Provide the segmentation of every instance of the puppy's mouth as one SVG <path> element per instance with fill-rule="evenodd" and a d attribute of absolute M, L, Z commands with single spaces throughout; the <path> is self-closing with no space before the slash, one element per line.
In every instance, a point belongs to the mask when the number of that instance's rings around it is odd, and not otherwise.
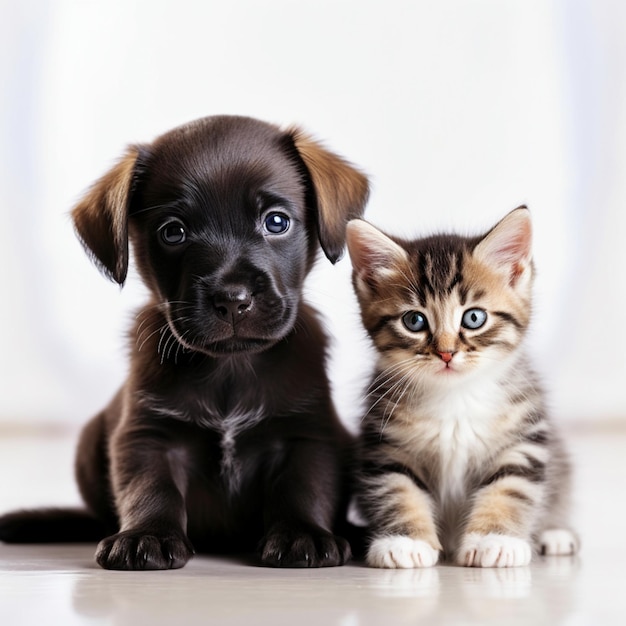
<path fill-rule="evenodd" d="M 276 343 L 280 339 L 241 339 L 234 337 L 233 338 L 216 342 L 208 343 L 203 346 L 202 350 L 214 356 L 225 356 L 243 353 L 253 353 L 262 352 Z"/>
<path fill-rule="evenodd" d="M 215 357 L 257 353 L 266 350 L 287 336 L 293 327 L 296 315 L 296 309 L 288 306 L 281 307 L 281 311 L 274 311 L 274 315 L 269 318 L 265 316 L 260 319 L 252 317 L 244 319 L 218 319 L 208 313 L 191 317 L 176 313 L 170 303 L 166 301 L 164 309 L 166 320 L 174 337 L 186 350 L 203 353 Z"/>

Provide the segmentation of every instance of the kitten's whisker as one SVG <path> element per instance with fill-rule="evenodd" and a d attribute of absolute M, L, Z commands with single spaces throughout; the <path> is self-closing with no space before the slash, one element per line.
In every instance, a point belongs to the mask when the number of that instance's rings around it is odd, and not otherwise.
<path fill-rule="evenodd" d="M 402 373 L 402 371 L 406 366 L 410 366 L 414 361 L 413 357 L 405 359 L 406 360 L 396 363 L 389 367 L 381 371 L 379 375 L 372 381 L 368 395 L 370 395 L 387 382 L 391 380 L 396 376 L 398 372 Z M 372 389 L 371 387 L 383 379 L 383 377 L 386 377 L 377 388 Z"/>
<path fill-rule="evenodd" d="M 380 394 L 376 401 L 370 406 L 366 413 L 367 416 L 380 402 L 384 401 L 389 405 L 393 405 L 394 399 L 399 389 L 404 387 L 405 388 L 411 383 L 412 373 L 410 370 L 405 372 L 400 372 L 401 375 L 399 379 L 394 382 L 384 393 Z M 383 419 L 387 410 L 387 406 L 383 412 Z"/>
<path fill-rule="evenodd" d="M 395 364 L 384 370 L 373 380 L 372 385 L 379 384 L 373 389 L 371 385 L 368 392 L 368 396 L 374 395 L 383 387 L 399 377 L 403 377 L 411 371 L 411 366 L 413 362 L 412 358 Z"/>
<path fill-rule="evenodd" d="M 377 396 L 377 398 L 370 406 L 366 414 L 369 414 L 381 401 L 385 400 L 387 395 L 391 394 L 393 397 L 393 392 L 395 388 L 399 385 L 403 383 L 407 376 L 407 373 L 400 373 L 400 378 L 394 381 L 383 393 L 379 394 L 377 393 L 381 388 L 392 380 L 392 377 L 380 384 L 376 391 L 368 394 L 367 397 L 373 396 Z"/>
<path fill-rule="evenodd" d="M 394 412 L 399 405 L 407 390 L 411 387 L 410 382 L 410 377 L 408 373 L 403 382 L 403 387 L 401 392 L 398 397 L 393 397 L 392 401 L 388 403 L 388 407 L 391 407 L 385 420 L 385 412 L 383 412 L 383 419 L 381 425 L 381 436 L 383 435 L 386 427 L 392 418 Z"/>

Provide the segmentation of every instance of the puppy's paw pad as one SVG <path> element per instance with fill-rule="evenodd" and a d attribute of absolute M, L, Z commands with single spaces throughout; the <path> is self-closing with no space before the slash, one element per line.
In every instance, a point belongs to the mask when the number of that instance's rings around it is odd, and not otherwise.
<path fill-rule="evenodd" d="M 351 550 L 347 540 L 321 529 L 289 527 L 285 525 L 280 525 L 271 530 L 262 542 L 260 547 L 261 559 L 264 564 L 275 567 L 292 567 L 296 568 L 317 567 L 329 567 L 343 565 L 351 558 Z"/>
<path fill-rule="evenodd" d="M 549 529 L 542 532 L 539 539 L 540 553 L 546 556 L 566 556 L 576 554 L 578 550 L 578 540 L 575 534 L 566 529 Z"/>
<path fill-rule="evenodd" d="M 516 567 L 528 565 L 531 561 L 532 551 L 530 544 L 525 540 L 515 537 L 493 533 L 484 535 L 477 533 L 470 533 L 463 538 L 457 557 L 457 564 L 469 567 Z"/>
<path fill-rule="evenodd" d="M 426 541 L 414 539 L 407 536 L 397 535 L 377 538 L 371 544 L 368 550 L 366 559 L 368 566 L 382 568 L 412 568 L 431 567 L 437 563 L 439 556 L 439 551 L 435 549 Z"/>
<path fill-rule="evenodd" d="M 186 537 L 173 534 L 158 535 L 139 531 L 125 531 L 104 539 L 99 543 L 96 553 L 96 560 L 102 568 L 116 570 L 152 570 L 175 569 L 183 567 L 195 552 Z"/>

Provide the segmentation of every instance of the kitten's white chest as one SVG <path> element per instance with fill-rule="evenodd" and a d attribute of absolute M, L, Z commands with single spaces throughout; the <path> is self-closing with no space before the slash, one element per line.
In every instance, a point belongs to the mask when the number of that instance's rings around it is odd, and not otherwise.
<path fill-rule="evenodd" d="M 439 471 L 439 491 L 442 500 L 457 500 L 465 494 L 467 483 L 467 479 L 478 459 L 486 454 L 486 445 L 480 428 L 466 417 L 448 417 L 442 422 L 438 440 L 440 466 Z"/>
<path fill-rule="evenodd" d="M 499 388 L 492 385 L 478 387 L 455 389 L 439 394 L 429 402 L 428 410 L 430 427 L 438 430 L 433 442 L 438 447 L 439 479 L 438 490 L 442 501 L 458 500 L 465 497 L 468 477 L 490 456 L 498 434 L 497 419 L 502 406 L 503 393 Z"/>

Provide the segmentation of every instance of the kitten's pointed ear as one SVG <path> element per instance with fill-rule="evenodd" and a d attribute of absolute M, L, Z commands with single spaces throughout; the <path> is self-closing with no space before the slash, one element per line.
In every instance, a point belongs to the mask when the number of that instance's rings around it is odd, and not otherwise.
<path fill-rule="evenodd" d="M 372 288 L 381 280 L 386 278 L 404 263 L 408 262 L 408 256 L 405 250 L 399 245 L 379 230 L 364 220 L 356 219 L 349 222 L 346 229 L 348 251 L 351 259 L 357 286 L 364 284 Z"/>
<path fill-rule="evenodd" d="M 348 220 L 359 217 L 363 214 L 369 191 L 368 178 L 341 157 L 329 151 L 322 145 L 297 128 L 291 128 L 290 132 L 295 146 L 309 173 L 315 205 L 318 234 L 321 246 L 328 259 L 333 263 L 337 262 L 342 256 L 345 244 L 346 224 Z"/>
<path fill-rule="evenodd" d="M 71 212 L 77 234 L 86 251 L 104 275 L 122 285 L 127 275 L 129 254 L 128 245 L 128 210 L 133 184 L 134 175 L 140 151 L 138 146 L 131 146 L 117 164 L 99 179 L 84 196 Z"/>
<path fill-rule="evenodd" d="M 474 258 L 507 273 L 511 285 L 514 286 L 522 276 L 530 272 L 532 265 L 532 228 L 529 210 L 525 206 L 521 206 L 511 212 L 490 230 L 476 246 L 473 253 Z"/>

